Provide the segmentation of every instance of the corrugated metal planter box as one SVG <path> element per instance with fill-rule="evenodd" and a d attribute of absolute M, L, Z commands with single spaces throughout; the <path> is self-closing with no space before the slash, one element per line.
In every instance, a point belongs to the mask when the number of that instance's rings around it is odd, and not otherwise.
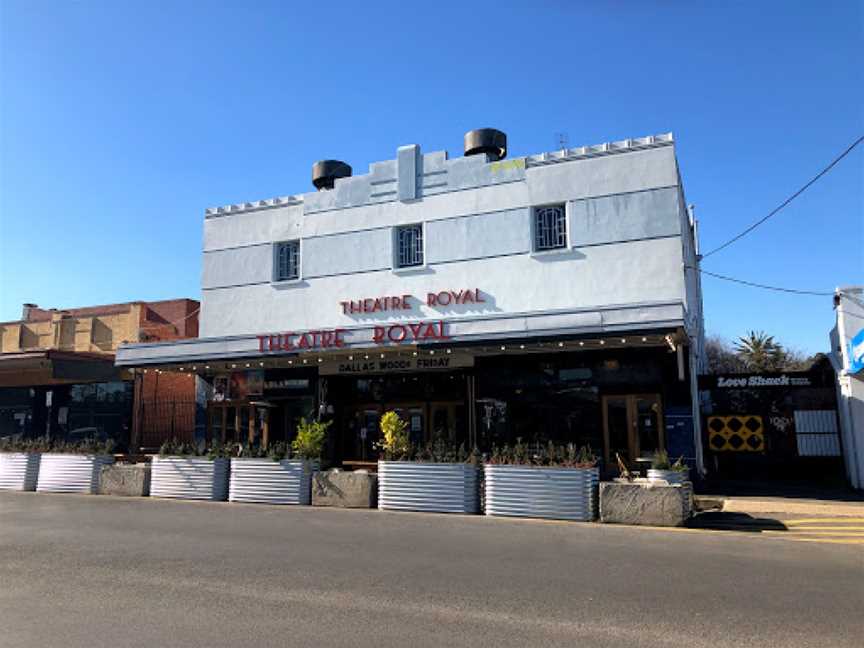
<path fill-rule="evenodd" d="M 688 481 L 689 481 L 689 470 L 683 471 L 679 471 L 659 469 L 654 469 L 652 468 L 647 470 L 647 479 L 651 482 L 665 482 L 671 485 L 680 485 Z"/>
<path fill-rule="evenodd" d="M 210 459 L 202 457 L 157 456 L 152 459 L 151 471 L 150 495 L 154 497 L 222 501 L 227 500 L 229 462 L 227 458 Z"/>
<path fill-rule="evenodd" d="M 589 521 L 596 519 L 597 515 L 599 472 L 597 468 L 559 468 L 485 464 L 484 468 L 485 484 L 485 515 L 524 517 Z"/>
<path fill-rule="evenodd" d="M 39 453 L 5 453 L 0 453 L 0 490 L 36 491 L 40 459 Z"/>
<path fill-rule="evenodd" d="M 479 512 L 478 475 L 478 467 L 473 465 L 449 463 L 431 463 L 400 461 L 378 461 L 378 508 L 382 510 L 397 510 L 454 513 L 475 513 Z"/>
<path fill-rule="evenodd" d="M 269 458 L 231 458 L 229 501 L 236 502 L 279 504 L 290 504 L 311 505 L 311 484 L 313 472 L 318 469 L 318 463 L 299 459 L 276 461 Z"/>
<path fill-rule="evenodd" d="M 102 466 L 112 464 L 115 459 L 109 455 L 86 455 L 54 453 L 43 453 L 41 456 L 37 482 L 37 491 L 44 492 L 98 493 Z"/>

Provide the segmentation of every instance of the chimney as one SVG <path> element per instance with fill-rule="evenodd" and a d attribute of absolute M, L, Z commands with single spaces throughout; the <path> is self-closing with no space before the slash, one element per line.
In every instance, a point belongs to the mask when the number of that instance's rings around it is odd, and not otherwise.
<path fill-rule="evenodd" d="M 491 161 L 497 161 L 505 158 L 507 153 L 507 137 L 505 133 L 499 130 L 491 128 L 482 128 L 467 132 L 464 136 L 464 156 L 468 156 L 480 154 L 486 154 Z"/>
<path fill-rule="evenodd" d="M 24 303 L 22 309 L 22 320 L 26 321 L 30 321 L 30 315 L 33 310 L 38 309 L 38 305 L 33 303 Z"/>
<path fill-rule="evenodd" d="M 336 178 L 350 177 L 352 174 L 352 169 L 350 165 L 338 160 L 322 160 L 313 164 L 312 171 L 312 181 L 317 190 L 333 189 Z"/>

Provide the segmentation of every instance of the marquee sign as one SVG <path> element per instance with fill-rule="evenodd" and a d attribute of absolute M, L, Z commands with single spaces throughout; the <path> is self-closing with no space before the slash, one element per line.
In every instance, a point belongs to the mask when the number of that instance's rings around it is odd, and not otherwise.
<path fill-rule="evenodd" d="M 319 375 L 357 375 L 375 373 L 410 372 L 421 372 L 470 367 L 474 366 L 474 356 L 463 354 L 443 354 L 434 356 L 421 356 L 410 358 L 379 358 L 348 361 L 331 361 L 322 363 L 317 366 Z"/>

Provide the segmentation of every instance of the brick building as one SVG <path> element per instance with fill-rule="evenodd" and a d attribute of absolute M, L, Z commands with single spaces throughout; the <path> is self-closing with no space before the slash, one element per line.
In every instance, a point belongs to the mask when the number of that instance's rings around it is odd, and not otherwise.
<path fill-rule="evenodd" d="M 114 367 L 114 354 L 120 343 L 174 340 L 197 337 L 199 303 L 188 298 L 152 302 L 133 302 L 62 310 L 41 308 L 33 304 L 24 304 L 21 320 L 0 323 L 0 436 L 49 436 L 71 440 L 92 436 L 114 439 L 119 449 L 135 451 L 143 444 L 158 444 L 166 434 L 190 437 L 194 433 L 196 386 L 194 377 L 161 375 L 155 372 L 140 373 Z"/>

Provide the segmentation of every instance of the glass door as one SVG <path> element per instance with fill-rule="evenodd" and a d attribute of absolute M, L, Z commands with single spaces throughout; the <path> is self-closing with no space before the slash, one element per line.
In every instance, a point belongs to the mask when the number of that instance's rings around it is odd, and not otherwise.
<path fill-rule="evenodd" d="M 635 455 L 642 461 L 650 461 L 655 453 L 665 448 L 664 429 L 661 418 L 660 400 L 658 395 L 636 395 L 631 397 L 636 441 Z"/>
<path fill-rule="evenodd" d="M 620 457 L 628 468 L 645 472 L 655 452 L 665 449 L 665 439 L 660 396 L 656 394 L 631 394 L 625 395 L 603 397 L 604 449 L 604 458 L 607 469 L 614 471 L 617 467 L 617 457 Z"/>
<path fill-rule="evenodd" d="M 603 398 L 604 438 L 604 455 L 605 465 L 610 468 L 615 467 L 617 463 L 616 455 L 620 457 L 628 466 L 635 456 L 632 451 L 631 438 L 631 428 L 629 418 L 628 396 L 608 396 Z"/>

